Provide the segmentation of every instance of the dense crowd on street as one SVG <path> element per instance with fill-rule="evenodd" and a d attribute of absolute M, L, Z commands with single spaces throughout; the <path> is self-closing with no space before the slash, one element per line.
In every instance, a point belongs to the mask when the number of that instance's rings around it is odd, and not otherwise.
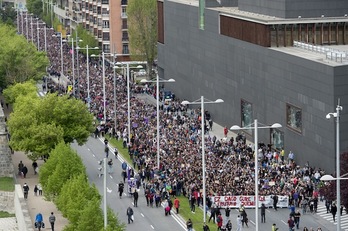
<path fill-rule="evenodd" d="M 98 58 L 92 59 L 87 63 L 86 58 L 80 51 L 78 55 L 79 65 L 72 69 L 72 55 L 71 44 L 63 42 L 63 73 L 61 73 L 60 36 L 51 29 L 47 28 L 47 53 L 50 63 L 48 71 L 54 78 L 67 78 L 71 85 L 73 72 L 77 83 L 74 96 L 87 102 L 87 65 L 89 65 L 90 95 L 90 110 L 100 122 L 96 127 L 96 133 L 101 134 L 108 133 L 118 139 L 124 141 L 124 148 L 128 149 L 134 169 L 138 170 L 140 179 L 149 181 L 149 192 L 155 197 L 164 188 L 164 192 L 174 195 L 185 195 L 198 206 L 202 204 L 201 127 L 201 114 L 200 109 L 192 109 L 182 105 L 180 99 L 174 99 L 167 105 L 161 106 L 160 115 L 160 168 L 157 170 L 156 119 L 156 108 L 151 104 L 147 104 L 135 95 L 140 94 L 156 95 L 155 88 L 152 84 L 144 86 L 131 81 L 130 115 L 132 128 L 130 138 L 127 130 L 127 82 L 125 76 L 116 73 L 116 111 L 114 111 L 114 70 L 111 65 L 106 65 L 105 76 L 106 86 L 106 118 L 104 118 L 102 68 Z M 206 185 L 208 197 L 216 195 L 254 195 L 254 153 L 253 146 L 247 143 L 242 133 L 235 137 L 228 136 L 218 137 L 212 134 L 212 116 L 206 111 L 204 130 L 205 134 L 206 172 L 207 178 Z M 284 195 L 289 196 L 289 205 L 293 204 L 298 207 L 310 205 L 312 200 L 317 202 L 320 197 L 316 187 L 325 171 L 312 166 L 308 163 L 304 166 L 298 166 L 295 160 L 296 156 L 293 152 L 287 153 L 282 150 L 273 150 L 266 144 L 260 144 L 257 153 L 260 162 L 259 179 L 259 195 Z M 40 50 L 44 52 L 45 46 L 44 30 L 39 30 L 40 42 Z M 66 85 L 59 84 L 54 89 L 60 92 L 66 92 Z M 30 30 L 27 34 L 24 27 L 23 35 L 29 34 L 27 40 L 32 41 Z M 208 207 L 213 207 L 212 201 L 208 199 Z M 38 41 L 34 33 L 33 42 Z M 114 120 L 115 116 L 117 121 L 115 127 Z"/>

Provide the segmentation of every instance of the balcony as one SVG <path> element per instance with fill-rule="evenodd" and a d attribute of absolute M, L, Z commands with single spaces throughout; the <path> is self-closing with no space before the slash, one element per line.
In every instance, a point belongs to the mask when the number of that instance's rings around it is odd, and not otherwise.
<path fill-rule="evenodd" d="M 102 18 L 105 19 L 109 19 L 109 14 L 102 14 Z"/>
<path fill-rule="evenodd" d="M 59 16 L 63 18 L 66 18 L 66 11 L 63 9 L 62 9 L 55 5 L 54 8 L 54 13 Z"/>
<path fill-rule="evenodd" d="M 121 0 L 121 6 L 127 6 L 128 5 L 128 1 L 126 0 Z"/>
<path fill-rule="evenodd" d="M 129 41 L 129 37 L 122 37 L 122 41 L 123 43 L 126 42 L 128 43 Z"/>
<path fill-rule="evenodd" d="M 121 17 L 122 19 L 126 19 L 127 18 L 127 14 L 125 13 L 121 13 Z"/>

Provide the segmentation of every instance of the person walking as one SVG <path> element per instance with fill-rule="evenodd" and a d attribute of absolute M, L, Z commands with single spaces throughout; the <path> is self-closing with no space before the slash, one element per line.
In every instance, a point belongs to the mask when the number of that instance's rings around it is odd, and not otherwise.
<path fill-rule="evenodd" d="M 24 195 L 24 199 L 27 199 L 28 197 L 29 187 L 26 182 L 25 184 L 24 182 L 23 189 Z"/>
<path fill-rule="evenodd" d="M 38 188 L 36 184 L 34 187 L 34 195 L 37 196 Z"/>
<path fill-rule="evenodd" d="M 335 222 L 335 218 L 337 211 L 337 207 L 335 203 L 332 203 L 331 208 L 331 213 L 333 217 L 333 221 Z"/>
<path fill-rule="evenodd" d="M 38 166 L 37 162 L 34 160 L 32 164 L 33 169 L 34 171 L 34 175 L 38 174 L 37 173 L 37 170 Z"/>
<path fill-rule="evenodd" d="M 193 229 L 193 224 L 190 218 L 189 218 L 187 222 L 186 223 L 187 229 L 188 231 L 192 231 Z"/>
<path fill-rule="evenodd" d="M 28 172 L 28 170 L 25 164 L 22 169 L 23 176 L 25 179 Z"/>
<path fill-rule="evenodd" d="M 278 197 L 279 196 L 275 195 L 273 197 L 273 207 L 275 210 L 276 212 L 277 210 Z"/>
<path fill-rule="evenodd" d="M 226 221 L 230 220 L 229 219 L 230 213 L 230 208 L 227 207 L 225 210 Z"/>
<path fill-rule="evenodd" d="M 40 183 L 36 186 L 38 187 L 39 196 L 42 196 L 42 187 Z"/>
<path fill-rule="evenodd" d="M 179 200 L 177 197 L 175 197 L 174 202 L 174 206 L 176 210 L 176 213 L 179 214 L 180 201 Z"/>
<path fill-rule="evenodd" d="M 232 224 L 230 220 L 228 220 L 226 226 L 227 231 L 231 231 L 232 229 Z"/>
<path fill-rule="evenodd" d="M 205 223 L 203 225 L 203 231 L 210 231 L 210 230 L 209 226 Z"/>
<path fill-rule="evenodd" d="M 294 221 L 297 229 L 299 229 L 299 226 L 301 214 L 299 210 L 297 210 L 294 214 Z"/>
<path fill-rule="evenodd" d="M 44 227 L 43 222 L 43 217 L 41 213 L 39 213 L 36 215 L 35 222 L 35 227 L 38 228 L 39 231 L 42 229 L 40 228 L 44 228 L 43 225 Z"/>
<path fill-rule="evenodd" d="M 223 224 L 223 219 L 221 213 L 219 213 L 217 217 L 217 230 L 221 230 L 221 228 Z"/>
<path fill-rule="evenodd" d="M 208 221 L 209 223 L 212 218 L 214 223 L 215 223 L 215 219 L 217 208 L 216 210 L 215 206 L 212 206 L 211 209 L 210 213 L 211 213 Z"/>
<path fill-rule="evenodd" d="M 131 221 L 133 223 L 134 222 L 134 218 L 133 213 L 134 215 L 133 209 L 129 206 L 127 209 L 126 215 L 128 216 L 128 223 L 129 225 Z"/>
<path fill-rule="evenodd" d="M 246 227 L 248 227 L 248 219 L 247 214 L 245 210 L 245 208 L 241 214 L 242 218 L 242 226 L 243 228 L 245 223 Z"/>
<path fill-rule="evenodd" d="M 138 193 L 138 192 L 136 188 L 133 194 L 134 203 L 134 207 L 138 207 L 137 204 L 139 196 Z"/>
<path fill-rule="evenodd" d="M 264 203 L 262 203 L 261 206 L 261 223 L 265 223 L 266 222 L 265 215 L 266 207 Z"/>
<path fill-rule="evenodd" d="M 112 172 L 112 170 L 113 162 L 111 158 L 108 162 L 108 173 L 111 174 Z"/>
<path fill-rule="evenodd" d="M 275 222 L 272 226 L 272 227 L 271 231 L 277 231 L 278 229 L 276 226 Z"/>
<path fill-rule="evenodd" d="M 49 221 L 51 225 L 51 230 L 54 231 L 54 226 L 56 219 L 56 218 L 53 212 L 51 212 L 51 215 L 49 217 Z"/>
<path fill-rule="evenodd" d="M 241 215 L 238 215 L 237 220 L 237 230 L 235 231 L 242 231 L 242 219 Z"/>
<path fill-rule="evenodd" d="M 288 222 L 289 231 L 293 231 L 295 226 L 295 223 L 292 217 L 293 216 L 290 216 L 288 221 L 287 224 Z"/>
<path fill-rule="evenodd" d="M 119 197 L 122 198 L 122 196 L 124 188 L 124 183 L 121 181 L 118 186 Z"/>

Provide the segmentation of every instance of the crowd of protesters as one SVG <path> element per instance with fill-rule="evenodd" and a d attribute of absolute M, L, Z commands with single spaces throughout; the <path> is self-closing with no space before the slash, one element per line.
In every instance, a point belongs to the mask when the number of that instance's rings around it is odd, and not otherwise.
<path fill-rule="evenodd" d="M 181 104 L 180 100 L 174 98 L 169 104 L 161 106 L 160 115 L 160 166 L 157 170 L 156 119 L 156 107 L 134 96 L 138 94 L 148 94 L 155 95 L 155 89 L 152 85 L 141 86 L 131 81 L 131 88 L 132 96 L 130 100 L 131 107 L 130 111 L 132 128 L 129 141 L 127 127 L 127 85 L 126 78 L 120 74 L 116 74 L 116 113 L 114 109 L 114 73 L 112 68 L 107 66 L 105 72 L 106 80 L 106 118 L 104 118 L 102 68 L 99 61 L 91 59 L 87 64 L 84 54 L 78 53 L 79 66 L 75 66 L 75 79 L 77 83 L 74 96 L 87 102 L 87 80 L 86 75 L 87 65 L 89 65 L 90 97 L 90 110 L 100 122 L 106 120 L 106 124 L 96 125 L 96 132 L 108 133 L 120 140 L 124 140 L 124 147 L 128 149 L 134 168 L 138 169 L 141 179 L 148 179 L 154 189 L 154 194 L 163 187 L 173 195 L 183 194 L 193 200 L 195 204 L 201 205 L 202 201 L 201 190 L 202 186 L 201 145 L 201 114 L 200 109 L 190 109 Z M 208 111 L 205 126 L 206 173 L 207 177 L 206 186 L 208 195 L 254 195 L 254 153 L 253 146 L 247 143 L 243 135 L 239 135 L 235 138 L 231 137 L 218 137 L 209 134 L 213 124 Z M 285 154 L 283 150 L 272 150 L 270 146 L 263 144 L 259 144 L 260 149 L 256 151 L 261 164 L 259 172 L 259 195 L 289 195 L 289 204 L 302 205 L 304 199 L 308 200 L 318 197 L 317 186 L 320 176 L 324 174 L 323 170 L 314 168 L 308 164 L 302 167 L 298 166 L 295 161 L 294 153 Z M 72 52 L 69 42 L 63 42 L 63 73 L 61 73 L 60 36 L 52 29 L 46 28 L 47 53 L 50 63 L 49 72 L 56 78 L 66 78 L 72 86 Z M 41 52 L 45 50 L 44 30 L 39 30 Z M 37 41 L 36 32 L 31 39 L 31 33 L 19 30 L 21 34 L 28 35 L 28 41 Z M 59 91 L 66 92 L 66 86 L 63 82 L 55 88 Z M 117 127 L 113 122 L 116 115 Z M 208 199 L 208 207 L 213 206 Z M 77 77 L 77 68 L 80 72 Z M 155 180 L 155 175 L 159 176 Z"/>

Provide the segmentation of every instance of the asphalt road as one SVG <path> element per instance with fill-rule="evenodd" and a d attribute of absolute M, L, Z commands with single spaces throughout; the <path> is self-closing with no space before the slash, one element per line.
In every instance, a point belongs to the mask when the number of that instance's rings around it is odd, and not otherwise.
<path fill-rule="evenodd" d="M 115 159 L 114 155 L 110 155 L 109 158 L 113 158 L 113 174 L 107 174 L 107 202 L 109 207 L 113 209 L 121 221 L 127 224 L 127 230 L 131 231 L 140 230 L 174 230 L 178 231 L 182 230 L 186 230 L 184 222 L 186 222 L 179 217 L 175 215 L 165 217 L 163 208 L 153 208 L 147 207 L 143 189 L 139 193 L 138 207 L 134 209 L 132 202 L 134 200 L 125 193 L 121 200 L 118 196 L 118 184 L 121 180 L 121 161 Z M 104 158 L 104 144 L 101 139 L 96 139 L 91 137 L 85 145 L 81 146 L 74 144 L 72 146 L 78 153 L 81 157 L 86 167 L 90 182 L 95 184 L 101 195 L 103 195 L 103 177 L 99 178 L 98 173 L 99 173 L 98 168 L 99 167 L 98 161 Z M 290 210 L 287 208 L 279 208 L 277 212 L 271 208 L 266 210 L 266 223 L 259 223 L 259 230 L 270 230 L 273 223 L 276 223 L 280 230 L 287 230 L 288 228 L 287 221 L 289 217 Z M 324 230 L 330 231 L 335 229 L 335 225 L 332 223 L 315 214 L 306 214 L 301 216 L 300 225 L 300 230 L 302 230 L 304 226 L 316 228 L 320 227 Z M 255 209 L 248 209 L 246 210 L 249 220 L 249 228 L 244 227 L 247 230 L 255 230 Z M 135 222 L 128 225 L 127 223 L 126 208 L 131 205 L 134 211 Z M 236 209 L 231 211 L 230 219 L 235 231 L 238 212 Z M 225 211 L 221 210 L 223 215 Z"/>
<path fill-rule="evenodd" d="M 115 156 L 111 155 L 108 157 L 113 159 L 113 174 L 107 174 L 107 204 L 118 216 L 121 222 L 124 222 L 127 226 L 127 231 L 151 230 L 177 230 L 175 231 L 187 230 L 183 220 L 180 220 L 177 216 L 172 213 L 172 216 L 164 216 L 164 208 L 151 208 L 146 205 L 146 201 L 144 195 L 144 191 L 141 187 L 139 194 L 138 207 L 133 207 L 133 199 L 125 193 L 121 199 L 118 197 L 118 184 L 122 179 L 121 174 L 122 170 L 121 168 L 121 160 L 115 160 Z M 81 157 L 86 167 L 88 177 L 90 182 L 95 184 L 101 195 L 103 195 L 103 177 L 99 178 L 98 173 L 99 173 L 98 168 L 99 167 L 98 161 L 104 158 L 104 145 L 101 140 L 97 139 L 91 137 L 85 145 L 79 147 L 76 143 L 71 145 Z M 132 206 L 134 213 L 134 223 L 128 224 L 128 221 L 126 213 L 128 206 Z M 127 191 L 125 186 L 125 192 Z"/>

